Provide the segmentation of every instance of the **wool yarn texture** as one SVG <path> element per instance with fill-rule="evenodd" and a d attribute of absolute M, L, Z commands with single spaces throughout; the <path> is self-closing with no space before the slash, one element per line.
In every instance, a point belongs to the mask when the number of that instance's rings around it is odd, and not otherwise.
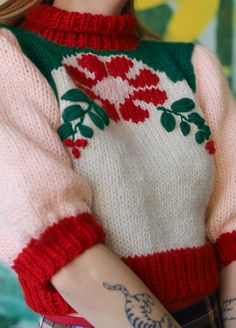
<path fill-rule="evenodd" d="M 61 296 L 50 283 L 50 278 L 70 261 L 97 243 L 103 243 L 121 258 L 144 282 L 169 311 L 177 310 L 212 292 L 218 287 L 220 269 L 236 260 L 236 104 L 218 58 L 205 47 L 192 43 L 155 41 L 139 39 L 136 33 L 137 21 L 132 15 L 107 16 L 67 12 L 42 3 L 29 12 L 20 26 L 0 25 L 0 141 L 0 259 L 16 271 L 27 303 L 34 311 L 47 315 L 64 315 L 76 312 Z"/>

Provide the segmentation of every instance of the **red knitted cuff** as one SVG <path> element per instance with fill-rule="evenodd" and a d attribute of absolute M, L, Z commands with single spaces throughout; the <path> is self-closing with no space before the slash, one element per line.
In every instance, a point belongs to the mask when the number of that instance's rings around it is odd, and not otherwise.
<path fill-rule="evenodd" d="M 219 282 L 218 273 L 218 268 L 215 256 L 215 251 L 213 246 L 211 243 L 207 243 L 199 247 L 174 249 L 166 251 L 143 256 L 126 257 L 122 259 L 138 276 L 167 309 L 168 311 L 173 312 L 187 306 L 200 299 L 205 297 L 205 295 L 213 293 L 218 286 Z"/>
<path fill-rule="evenodd" d="M 56 290 L 50 281 L 52 276 L 70 261 L 79 255 L 85 250 L 96 244 L 105 242 L 105 234 L 100 224 L 97 223 L 89 213 L 83 213 L 75 217 L 71 216 L 66 218 L 52 225 L 41 235 L 39 239 L 32 239 L 28 245 L 23 250 L 16 259 L 12 268 L 16 271 L 20 282 L 22 286 L 26 302 L 34 311 L 44 314 L 63 314 L 77 312 L 69 306 Z"/>
<path fill-rule="evenodd" d="M 232 231 L 234 232 L 230 232 L 222 234 L 217 240 L 216 243 L 216 248 L 218 252 L 219 260 L 220 267 L 222 268 L 228 265 L 234 261 L 236 260 L 236 231 Z"/>

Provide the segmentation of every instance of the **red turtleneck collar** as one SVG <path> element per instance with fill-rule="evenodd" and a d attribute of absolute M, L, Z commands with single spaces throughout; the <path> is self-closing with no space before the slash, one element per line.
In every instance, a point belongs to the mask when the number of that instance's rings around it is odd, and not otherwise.
<path fill-rule="evenodd" d="M 137 20 L 133 15 L 129 14 L 114 16 L 106 16 L 99 14 L 94 15 L 89 13 L 69 12 L 50 5 L 42 4 L 38 4 L 32 8 L 25 17 L 25 21 L 20 26 L 25 29 L 29 30 L 36 33 L 49 40 L 62 45 L 70 47 L 91 48 L 97 50 L 131 50 L 137 48 L 140 40 L 136 33 L 137 25 Z"/>

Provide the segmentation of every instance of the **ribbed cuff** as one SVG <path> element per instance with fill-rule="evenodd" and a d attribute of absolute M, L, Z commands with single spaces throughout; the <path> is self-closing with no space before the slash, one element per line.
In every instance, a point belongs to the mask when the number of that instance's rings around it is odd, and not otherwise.
<path fill-rule="evenodd" d="M 218 276 L 218 266 L 216 260 L 215 251 L 213 245 L 209 243 L 207 243 L 201 247 L 174 249 L 159 253 L 155 253 L 151 255 L 130 257 L 123 258 L 123 260 L 143 281 L 146 285 L 167 309 L 169 311 L 176 311 L 180 309 L 182 305 L 187 306 L 191 304 L 193 300 L 203 298 L 207 295 L 213 293 L 218 286 L 219 279 Z"/>
<path fill-rule="evenodd" d="M 32 239 L 27 247 L 19 254 L 12 267 L 18 275 L 19 280 L 22 286 L 26 302 L 33 310 L 39 313 L 58 314 L 75 313 L 76 311 L 70 307 L 60 295 L 51 283 L 50 278 L 70 261 L 79 255 L 85 250 L 96 244 L 105 242 L 105 234 L 100 224 L 95 221 L 90 213 L 83 213 L 75 217 L 71 216 L 63 219 L 49 227 L 38 239 Z"/>
<path fill-rule="evenodd" d="M 218 238 L 216 242 L 216 246 L 218 254 L 220 267 L 222 268 L 228 265 L 234 261 L 236 261 L 236 230 L 232 232 L 224 233 Z"/>

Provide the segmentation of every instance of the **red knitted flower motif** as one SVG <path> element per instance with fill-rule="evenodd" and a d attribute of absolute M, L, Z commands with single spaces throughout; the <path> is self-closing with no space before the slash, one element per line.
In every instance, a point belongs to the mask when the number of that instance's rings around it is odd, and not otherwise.
<path fill-rule="evenodd" d="M 85 92 L 91 99 L 97 103 L 106 111 L 110 118 L 116 122 L 120 120 L 120 115 L 126 122 L 130 120 L 135 123 L 142 122 L 149 117 L 149 113 L 147 109 L 141 107 L 140 102 L 151 103 L 155 105 L 162 105 L 167 98 L 166 92 L 158 88 L 159 78 L 155 71 L 142 62 L 124 55 L 114 55 L 109 57 L 105 56 L 99 56 L 91 54 L 81 54 L 75 57 L 65 58 L 63 62 L 65 68 L 68 74 L 78 88 Z"/>

